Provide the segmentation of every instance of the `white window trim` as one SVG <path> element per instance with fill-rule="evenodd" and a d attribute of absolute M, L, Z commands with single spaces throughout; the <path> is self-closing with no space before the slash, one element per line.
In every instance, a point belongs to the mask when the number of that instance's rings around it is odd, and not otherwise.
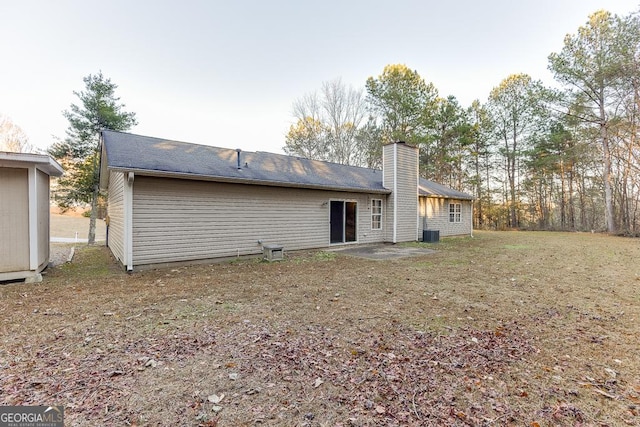
<path fill-rule="evenodd" d="M 461 223 L 461 216 L 462 210 L 461 208 L 462 204 L 460 203 L 450 202 L 449 205 L 449 222 L 452 223 Z M 452 209 L 453 206 L 453 211 Z"/>
<path fill-rule="evenodd" d="M 359 208 L 360 202 L 356 199 L 335 199 L 331 198 L 333 199 L 329 199 L 329 207 L 332 202 L 341 202 L 344 204 L 343 213 L 343 242 L 338 242 L 332 243 L 330 238 L 329 241 L 329 245 L 340 245 L 357 244 L 359 240 L 360 236 L 359 229 L 360 223 L 359 212 Z M 354 241 L 346 241 L 346 203 L 354 203 L 356 211 L 355 212 L 356 227 L 355 228 L 356 235 Z M 329 209 L 329 223 L 331 219 L 331 209 Z"/>
<path fill-rule="evenodd" d="M 383 208 L 382 199 L 371 199 L 371 230 L 382 230 Z M 379 207 L 379 211 L 377 214 L 374 210 L 374 203 L 378 201 Z M 374 226 L 374 217 L 379 217 L 378 224 L 379 225 L 376 229 Z"/>

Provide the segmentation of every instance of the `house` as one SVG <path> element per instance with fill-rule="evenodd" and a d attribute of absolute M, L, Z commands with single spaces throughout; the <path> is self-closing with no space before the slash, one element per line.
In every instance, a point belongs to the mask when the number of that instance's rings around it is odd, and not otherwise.
<path fill-rule="evenodd" d="M 264 245 L 278 244 L 289 250 L 330 247 L 334 245 L 418 241 L 423 227 L 442 226 L 449 216 L 439 211 L 453 205 L 452 223 L 442 228 L 442 235 L 471 234 L 471 197 L 418 178 L 418 149 L 403 143 L 390 144 L 383 147 L 383 170 L 355 167 L 276 154 L 219 148 L 105 130 L 101 135 L 100 186 L 108 192 L 109 231 L 107 244 L 116 258 L 129 270 L 149 265 L 165 264 L 262 253 Z"/>
<path fill-rule="evenodd" d="M 49 264 L 49 241 L 50 205 L 49 192 L 50 176 L 62 176 L 63 168 L 48 155 L 0 152 L 0 281 L 24 280 L 31 281 L 41 281 L 40 272 Z"/>

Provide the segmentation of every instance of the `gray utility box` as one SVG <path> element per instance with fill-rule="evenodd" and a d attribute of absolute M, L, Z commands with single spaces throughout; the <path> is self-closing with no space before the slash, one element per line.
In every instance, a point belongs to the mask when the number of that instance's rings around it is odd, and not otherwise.
<path fill-rule="evenodd" d="M 269 261 L 269 262 L 283 260 L 283 245 L 264 245 L 263 248 L 263 259 Z"/>
<path fill-rule="evenodd" d="M 423 230 L 423 242 L 434 243 L 439 242 L 439 230 Z"/>

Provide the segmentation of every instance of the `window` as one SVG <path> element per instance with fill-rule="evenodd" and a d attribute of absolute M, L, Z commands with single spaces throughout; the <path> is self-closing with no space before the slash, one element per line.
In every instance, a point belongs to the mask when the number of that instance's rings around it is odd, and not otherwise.
<path fill-rule="evenodd" d="M 382 222 L 382 199 L 371 199 L 371 230 L 380 230 Z"/>
<path fill-rule="evenodd" d="M 450 203 L 449 206 L 449 222 L 454 223 L 460 223 L 461 221 L 461 204 L 459 203 Z"/>

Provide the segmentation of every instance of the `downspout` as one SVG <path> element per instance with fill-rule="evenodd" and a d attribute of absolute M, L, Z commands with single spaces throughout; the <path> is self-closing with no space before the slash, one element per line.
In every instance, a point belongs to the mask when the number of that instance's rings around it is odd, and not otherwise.
<path fill-rule="evenodd" d="M 473 228 L 474 208 L 474 206 L 473 199 L 470 203 L 471 209 L 471 235 L 472 239 L 474 237 L 473 232 L 474 229 Z"/>

